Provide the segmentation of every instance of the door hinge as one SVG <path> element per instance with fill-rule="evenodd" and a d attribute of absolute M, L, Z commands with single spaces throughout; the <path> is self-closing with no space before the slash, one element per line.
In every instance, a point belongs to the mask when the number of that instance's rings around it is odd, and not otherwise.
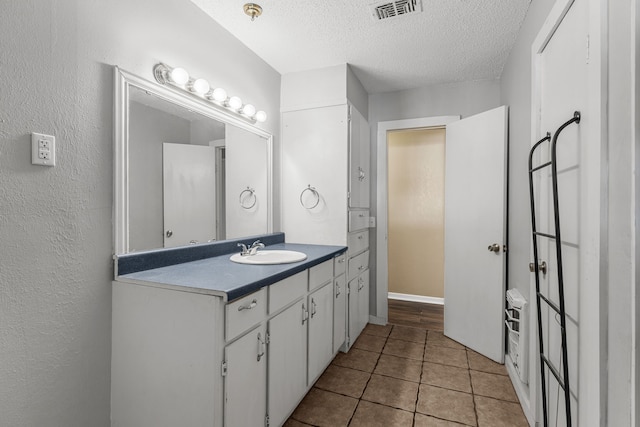
<path fill-rule="evenodd" d="M 265 427 L 269 427 L 270 426 L 269 415 L 266 415 L 265 418 Z"/>
<path fill-rule="evenodd" d="M 265 344 L 269 344 L 270 342 L 270 334 L 268 331 L 265 335 Z"/>
<path fill-rule="evenodd" d="M 350 199 L 350 192 L 347 192 L 347 199 Z"/>
<path fill-rule="evenodd" d="M 221 369 L 222 367 L 222 371 L 221 373 L 223 377 L 226 377 L 227 375 L 227 363 L 228 362 L 224 361 L 222 363 Z"/>

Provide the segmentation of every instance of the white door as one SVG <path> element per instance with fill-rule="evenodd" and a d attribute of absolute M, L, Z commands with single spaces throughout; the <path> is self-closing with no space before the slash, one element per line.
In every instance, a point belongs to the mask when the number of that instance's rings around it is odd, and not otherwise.
<path fill-rule="evenodd" d="M 268 411 L 270 419 L 270 425 L 280 426 L 285 422 L 287 417 L 295 407 L 307 389 L 307 323 L 308 319 L 306 299 L 296 303 L 269 321 L 268 377 Z M 250 400 L 243 399 L 245 406 Z"/>
<path fill-rule="evenodd" d="M 536 69 L 539 85 L 536 90 L 539 104 L 536 127 L 537 139 L 541 138 L 548 132 L 553 136 L 559 126 L 573 118 L 575 111 L 580 111 L 583 117 L 580 124 L 570 124 L 559 136 L 556 143 L 562 263 L 568 360 L 569 383 L 572 397 L 570 402 L 572 425 L 578 426 L 578 409 L 579 361 L 580 289 L 587 277 L 581 278 L 580 266 L 582 261 L 580 227 L 587 223 L 590 210 L 586 201 L 598 192 L 588 190 L 590 178 L 589 165 L 586 161 L 589 148 L 584 124 L 593 118 L 588 112 L 588 67 L 585 47 L 588 31 L 588 8 L 586 2 L 580 1 L 572 4 L 561 19 L 560 25 L 547 36 L 548 40 L 536 56 L 537 65 Z M 534 187 L 536 191 L 537 231 L 549 234 L 556 234 L 553 212 L 553 196 L 550 168 L 546 168 L 535 173 Z M 540 275 L 540 289 L 542 294 L 559 306 L 558 269 L 555 240 L 538 237 L 538 261 L 547 263 L 547 273 Z M 561 337 L 561 330 L 557 314 L 546 303 L 541 304 L 544 353 L 559 372 L 563 373 Z M 545 367 L 548 418 L 553 426 L 566 426 L 565 403 L 564 393 L 552 373 Z M 550 144 L 545 142 L 534 159 L 534 165 L 550 161 Z M 539 366 L 533 371 L 540 381 Z M 535 304 L 532 304 L 532 315 L 536 315 Z"/>
<path fill-rule="evenodd" d="M 214 167 L 215 163 L 215 152 L 212 147 L 186 144 L 163 143 L 163 193 L 164 227 L 164 247 L 182 246 L 192 243 L 201 243 L 216 238 L 215 175 Z"/>
<path fill-rule="evenodd" d="M 328 284 L 310 294 L 309 299 L 309 327 L 308 332 L 309 336 L 308 345 L 308 384 L 313 383 L 323 370 L 331 361 L 333 354 L 333 296 L 334 292 L 333 282 Z"/>
<path fill-rule="evenodd" d="M 350 107 L 349 140 L 349 156 L 350 160 L 349 167 L 350 171 L 349 188 L 349 207 L 354 208 L 369 208 L 370 204 L 369 198 L 370 182 L 370 132 L 368 123 L 355 107 Z"/>
<path fill-rule="evenodd" d="M 224 421 L 225 427 L 246 426 L 254 426 L 259 427 L 265 425 L 266 407 L 266 347 L 265 334 L 266 330 L 264 325 L 260 325 L 243 337 L 227 346 L 225 350 L 225 357 L 227 368 L 227 373 L 225 379 Z M 248 406 L 247 402 L 252 402 Z"/>
<path fill-rule="evenodd" d="M 342 274 L 334 280 L 334 317 L 333 322 L 334 326 L 333 331 L 333 353 L 335 354 L 345 342 L 346 338 L 346 299 L 347 295 L 345 274 Z"/>
<path fill-rule="evenodd" d="M 445 201 L 445 301 L 444 332 L 447 336 L 500 363 L 504 363 L 504 353 L 505 255 L 502 248 L 505 244 L 506 190 L 505 181 L 506 175 L 507 107 L 503 106 L 447 125 L 446 130 Z"/>

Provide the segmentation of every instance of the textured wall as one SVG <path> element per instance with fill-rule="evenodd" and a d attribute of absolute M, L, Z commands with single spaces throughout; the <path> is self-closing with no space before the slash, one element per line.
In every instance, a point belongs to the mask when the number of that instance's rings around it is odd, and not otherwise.
<path fill-rule="evenodd" d="M 0 81 L 0 260 L 0 425 L 5 426 L 109 426 L 112 250 L 113 112 L 113 64 L 152 80 L 151 67 L 160 60 L 181 65 L 266 110 L 270 117 L 263 126 L 278 136 L 280 75 L 189 2 L 178 0 L 153 1 L 147 0 L 25 0 L 0 2 L 0 65 L 3 77 Z M 32 131 L 55 134 L 57 145 L 57 167 L 51 168 L 30 165 L 30 135 Z"/>

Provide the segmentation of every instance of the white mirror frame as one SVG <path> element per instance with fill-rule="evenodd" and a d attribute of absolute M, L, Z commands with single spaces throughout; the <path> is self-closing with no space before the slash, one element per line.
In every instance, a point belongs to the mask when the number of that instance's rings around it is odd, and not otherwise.
<path fill-rule="evenodd" d="M 151 93 L 160 98 L 202 115 L 240 128 L 265 138 L 268 150 L 267 161 L 267 233 L 273 232 L 273 136 L 269 133 L 256 127 L 246 120 L 227 111 L 222 107 L 218 107 L 214 104 L 182 93 L 168 86 L 164 86 L 147 80 L 123 70 L 116 66 L 114 74 L 115 78 L 114 85 L 114 126 L 115 130 L 114 141 L 114 209 L 113 213 L 114 225 L 114 254 L 119 255 L 129 253 L 129 190 L 128 186 L 129 172 L 129 161 L 128 157 L 129 147 L 129 88 L 133 86 Z"/>

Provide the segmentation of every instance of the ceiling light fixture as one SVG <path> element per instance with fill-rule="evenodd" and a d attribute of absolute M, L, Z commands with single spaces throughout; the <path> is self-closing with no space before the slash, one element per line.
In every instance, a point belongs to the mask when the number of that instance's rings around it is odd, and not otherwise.
<path fill-rule="evenodd" d="M 243 6 L 244 13 L 249 16 L 251 17 L 251 21 L 253 21 L 262 14 L 262 8 L 260 5 L 253 3 L 248 3 Z"/>
<path fill-rule="evenodd" d="M 243 104 L 241 98 L 234 96 L 229 97 L 224 89 L 219 87 L 212 90 L 208 81 L 202 78 L 192 78 L 184 68 L 178 67 L 174 68 L 162 63 L 160 63 L 154 66 L 153 72 L 157 82 L 164 85 L 169 84 L 193 96 L 206 100 L 223 108 L 227 111 L 254 122 L 265 122 L 267 117 L 265 111 L 256 111 L 256 108 L 251 104 Z"/>

